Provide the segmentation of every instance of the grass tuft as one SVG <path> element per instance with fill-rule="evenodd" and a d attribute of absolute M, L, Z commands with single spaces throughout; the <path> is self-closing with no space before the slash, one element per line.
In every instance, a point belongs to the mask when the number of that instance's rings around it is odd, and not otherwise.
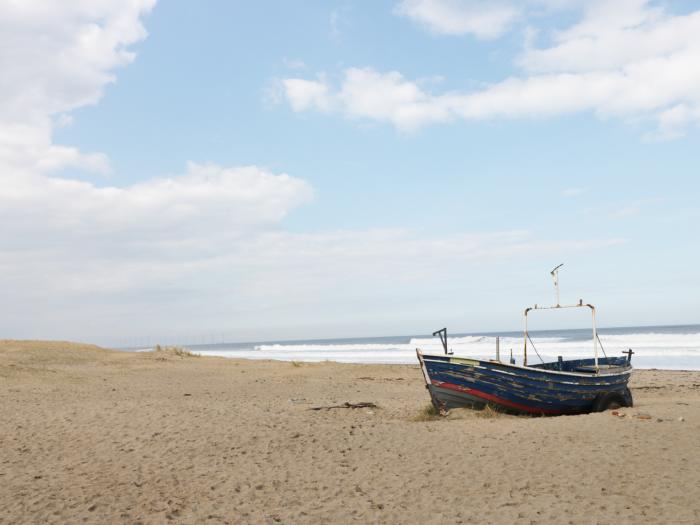
<path fill-rule="evenodd" d="M 431 404 L 424 407 L 412 420 L 418 422 L 433 421 L 441 419 L 442 417 L 437 409 Z"/>
<path fill-rule="evenodd" d="M 199 357 L 199 355 L 191 352 L 181 347 L 175 346 L 166 346 L 156 345 L 155 350 L 156 355 L 156 359 L 164 360 L 168 357 L 176 357 L 180 358 Z"/>
<path fill-rule="evenodd" d="M 491 419 L 500 417 L 504 415 L 504 413 L 491 405 L 487 404 L 483 409 L 476 411 L 476 416 L 482 418 L 487 419 Z"/>
<path fill-rule="evenodd" d="M 290 362 L 293 367 L 299 367 L 303 366 L 303 363 L 300 361 L 296 361 L 294 360 Z"/>

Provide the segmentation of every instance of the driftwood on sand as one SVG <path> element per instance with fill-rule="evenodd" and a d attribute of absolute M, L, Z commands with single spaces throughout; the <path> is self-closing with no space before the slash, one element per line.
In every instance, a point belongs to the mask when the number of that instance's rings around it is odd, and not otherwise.
<path fill-rule="evenodd" d="M 339 408 L 348 408 L 352 409 L 363 408 L 377 408 L 377 404 L 370 402 L 364 402 L 354 403 L 346 402 L 341 405 L 322 406 L 314 407 L 309 408 L 309 410 L 327 410 Z"/>

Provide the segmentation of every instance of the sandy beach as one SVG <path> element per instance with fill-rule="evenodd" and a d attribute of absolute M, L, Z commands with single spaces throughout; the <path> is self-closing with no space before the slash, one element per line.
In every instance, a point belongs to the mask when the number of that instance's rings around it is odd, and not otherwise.
<path fill-rule="evenodd" d="M 433 419 L 424 413 L 429 403 L 418 366 L 250 361 L 160 353 L 125 353 L 69 343 L 4 341 L 0 343 L 1 426 L 0 431 L 0 523 L 348 523 L 700 523 L 700 372 L 642 370 L 634 373 L 631 385 L 636 407 L 598 414 L 547 418 L 522 417 L 465 410 L 454 410 L 447 418 Z M 345 403 L 372 402 L 377 408 L 345 408 Z"/>

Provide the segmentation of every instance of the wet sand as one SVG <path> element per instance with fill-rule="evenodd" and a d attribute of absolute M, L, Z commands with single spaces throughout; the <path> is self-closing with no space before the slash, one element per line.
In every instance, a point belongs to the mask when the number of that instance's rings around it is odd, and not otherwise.
<path fill-rule="evenodd" d="M 454 410 L 447 418 L 433 419 L 423 413 L 429 402 L 418 366 L 314 364 L 181 356 L 171 353 L 131 354 L 66 343 L 1 341 L 0 346 L 0 524 L 35 523 L 403 523 L 700 523 L 700 372 L 635 371 L 631 384 L 636 407 L 607 413 L 550 418 L 520 417 L 467 410 Z M 309 409 L 346 403 L 373 402 L 378 408 Z"/>

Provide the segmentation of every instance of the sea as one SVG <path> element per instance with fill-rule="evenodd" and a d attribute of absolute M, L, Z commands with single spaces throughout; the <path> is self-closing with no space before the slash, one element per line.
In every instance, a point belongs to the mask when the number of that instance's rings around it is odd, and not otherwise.
<path fill-rule="evenodd" d="M 440 338 L 423 335 L 399 336 L 241 343 L 229 343 L 182 345 L 191 352 L 201 355 L 237 358 L 308 362 L 332 361 L 344 363 L 416 364 L 416 348 L 426 353 L 443 353 Z M 660 326 L 599 328 L 599 356 L 618 356 L 629 349 L 633 349 L 632 363 L 637 368 L 647 369 L 700 370 L 700 325 Z M 565 359 L 593 357 L 594 349 L 591 329 L 571 329 L 529 332 L 533 343 L 528 342 L 528 363 L 555 361 L 560 355 Z M 500 360 L 514 359 L 520 365 L 523 360 L 523 332 L 478 333 L 449 334 L 448 347 L 455 355 L 491 359 L 496 357 L 496 337 L 500 340 Z"/>

